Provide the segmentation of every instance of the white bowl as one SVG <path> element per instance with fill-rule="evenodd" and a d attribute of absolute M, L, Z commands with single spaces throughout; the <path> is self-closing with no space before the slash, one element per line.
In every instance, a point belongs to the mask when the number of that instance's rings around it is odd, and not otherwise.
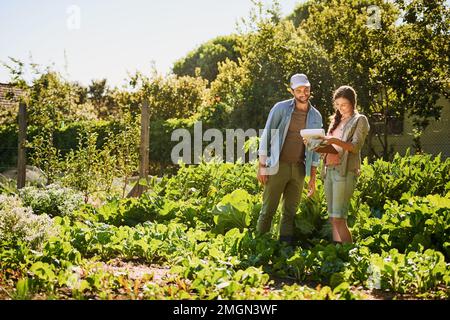
<path fill-rule="evenodd" d="M 300 134 L 303 138 L 308 139 L 317 139 L 325 136 L 325 130 L 323 129 L 304 129 L 300 131 Z"/>

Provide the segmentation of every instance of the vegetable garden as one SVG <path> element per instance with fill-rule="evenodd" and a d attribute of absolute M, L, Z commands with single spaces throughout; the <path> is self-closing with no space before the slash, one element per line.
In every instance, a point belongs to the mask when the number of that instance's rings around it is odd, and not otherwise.
<path fill-rule="evenodd" d="M 111 88 L 106 79 L 94 80 L 87 86 L 67 80 L 61 73 L 33 62 L 26 63 L 14 58 L 2 63 L 11 76 L 10 84 L 2 84 L 9 108 L 0 107 L 0 276 L 0 299 L 287 299 L 450 299 L 450 158 L 423 153 L 421 137 L 432 122 L 440 119 L 442 107 L 439 102 L 449 98 L 449 31 L 450 11 L 445 0 L 360 0 L 309 0 L 301 2 L 289 16 L 283 18 L 277 0 L 268 9 L 259 0 L 234 34 L 216 38 L 203 44 L 175 63 L 171 74 L 163 76 L 153 69 L 148 76 L 139 71 L 128 76 L 123 86 Z M 305 189 L 295 220 L 295 245 L 289 246 L 278 241 L 279 211 L 274 219 L 271 232 L 263 236 L 256 235 L 255 228 L 262 203 L 262 188 L 256 178 L 257 162 L 210 161 L 194 165 L 175 165 L 170 154 L 177 142 L 170 138 L 175 129 L 184 129 L 195 137 L 195 124 L 201 122 L 204 130 L 213 129 L 223 134 L 229 129 L 262 129 L 275 102 L 291 98 L 286 81 L 295 73 L 306 73 L 312 84 L 312 103 L 322 114 L 325 129 L 329 124 L 328 118 L 333 112 L 332 91 L 344 84 L 352 85 L 358 93 L 358 109 L 369 118 L 371 130 L 363 151 L 365 158 L 352 202 L 348 221 L 355 244 L 337 245 L 332 243 L 321 176 L 317 180 L 317 191 L 312 198 L 307 198 Z M 412 119 L 413 127 L 408 134 L 413 152 L 400 155 L 395 153 L 389 130 L 403 119 Z M 27 186 L 17 189 L 15 177 L 5 173 L 19 167 L 25 169 L 25 159 L 40 175 L 39 180 L 28 177 Z M 126 197 L 136 180 L 139 160 L 149 160 L 150 179 L 137 179 L 145 193 L 135 198 Z M 149 114 L 149 131 L 141 134 L 150 143 L 140 146 L 150 154 L 139 159 L 140 109 L 145 101 Z M 16 104 L 27 110 L 27 129 L 18 126 Z M 381 13 L 379 23 L 371 24 L 375 7 Z M 244 148 L 252 148 L 252 141 L 247 140 Z"/>
<path fill-rule="evenodd" d="M 2 294 L 4 298 L 103 299 L 388 299 L 392 298 L 449 299 L 450 261 L 450 183 L 449 179 L 450 161 L 423 155 L 397 155 L 392 162 L 377 161 L 370 165 L 365 162 L 351 206 L 349 221 L 355 244 L 335 245 L 331 242 L 322 186 L 319 181 L 318 192 L 311 198 L 305 198 L 306 190 L 296 218 L 296 245 L 291 247 L 276 241 L 278 221 L 274 221 L 271 235 L 255 236 L 255 226 L 261 204 L 261 189 L 255 177 L 256 164 L 203 163 L 197 166 L 181 166 L 175 175 L 152 179 L 147 186 L 148 190 L 139 198 L 111 198 L 100 206 L 85 204 L 81 192 L 51 184 L 41 189 L 30 185 L 16 193 L 3 182 L 0 206 L 0 263 Z"/>

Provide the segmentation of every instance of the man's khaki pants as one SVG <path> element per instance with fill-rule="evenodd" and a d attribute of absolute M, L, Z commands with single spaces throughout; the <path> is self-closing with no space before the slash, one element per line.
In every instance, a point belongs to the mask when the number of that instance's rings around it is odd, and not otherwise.
<path fill-rule="evenodd" d="M 274 175 L 270 175 L 264 188 L 263 197 L 263 204 L 257 225 L 257 231 L 261 234 L 266 233 L 270 231 L 273 218 L 277 210 L 280 200 L 282 194 L 283 196 L 283 211 L 280 224 L 280 238 L 292 237 L 294 230 L 294 218 L 299 205 L 304 185 L 305 175 L 305 167 L 303 163 L 291 164 L 280 162 L 278 172 Z"/>

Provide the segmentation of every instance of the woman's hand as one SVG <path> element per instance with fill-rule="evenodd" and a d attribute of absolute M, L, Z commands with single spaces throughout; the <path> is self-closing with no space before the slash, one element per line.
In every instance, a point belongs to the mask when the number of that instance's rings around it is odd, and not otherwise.
<path fill-rule="evenodd" d="M 352 143 L 346 142 L 332 136 L 326 136 L 322 138 L 321 139 L 326 143 L 324 144 L 329 145 L 333 144 L 349 152 L 353 152 L 354 148 L 354 146 Z"/>
<path fill-rule="evenodd" d="M 332 136 L 326 136 L 322 138 L 321 138 L 327 145 L 336 144 L 338 144 L 341 140 L 336 138 Z"/>

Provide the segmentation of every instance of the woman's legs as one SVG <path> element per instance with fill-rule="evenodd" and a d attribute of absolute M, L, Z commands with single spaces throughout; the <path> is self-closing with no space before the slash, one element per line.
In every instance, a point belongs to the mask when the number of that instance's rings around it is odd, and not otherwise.
<path fill-rule="evenodd" d="M 337 228 L 334 224 L 333 222 L 334 218 L 330 218 L 330 222 L 332 226 L 332 237 L 334 242 L 342 242 L 340 235 Z"/>
<path fill-rule="evenodd" d="M 352 237 L 347 225 L 347 219 L 339 218 L 330 218 L 331 223 L 332 227 L 333 237 L 333 241 L 345 243 L 351 243 L 353 242 Z"/>
<path fill-rule="evenodd" d="M 327 198 L 328 208 L 328 212 L 330 216 L 330 222 L 332 226 L 333 242 L 352 243 L 352 237 L 347 224 L 347 215 L 351 198 L 356 184 L 356 178 L 354 173 L 350 172 L 345 176 L 340 176 L 339 172 L 335 169 L 328 170 L 325 180 L 325 193 Z"/>

